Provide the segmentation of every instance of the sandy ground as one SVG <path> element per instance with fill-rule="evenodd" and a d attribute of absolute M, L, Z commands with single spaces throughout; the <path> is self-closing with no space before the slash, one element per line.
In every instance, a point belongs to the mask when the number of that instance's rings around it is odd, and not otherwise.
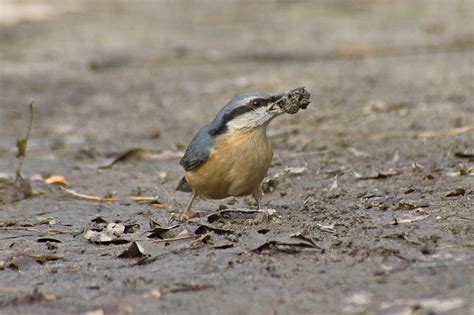
<path fill-rule="evenodd" d="M 10 204 L 5 186 L 0 186 L 4 201 L 0 208 L 0 314 L 301 314 L 360 313 L 397 314 L 473 314 L 474 176 L 474 2 L 470 1 L 279 1 L 255 4 L 251 1 L 206 2 L 190 1 L 83 1 L 77 2 L 3 1 L 0 33 L 0 177 L 14 178 L 18 163 L 14 141 L 25 136 L 29 119 L 28 102 L 35 100 L 35 113 L 23 175 L 32 181 L 34 196 Z M 196 130 L 210 119 L 231 97 L 250 91 L 280 92 L 303 85 L 312 93 L 313 102 L 306 111 L 274 121 L 268 131 L 274 147 L 274 159 L 265 186 L 264 207 L 277 210 L 271 215 L 235 213 L 176 222 L 173 215 L 187 204 L 191 195 L 173 191 L 183 173 L 177 161 Z M 251 198 L 198 202 L 194 208 L 210 214 L 223 209 L 255 209 Z M 89 195 L 116 198 L 102 201 L 80 199 L 45 181 L 50 175 L 65 175 L 70 190 Z M 109 223 L 118 223 L 116 233 L 104 244 L 93 244 L 83 236 L 88 230 L 104 233 Z M 135 240 L 146 253 L 142 258 L 117 258 Z M 134 147 L 145 150 L 106 169 L 98 169 Z M 132 201 L 129 196 L 159 197 L 159 203 Z M 25 2 L 32 11 L 24 14 Z"/>

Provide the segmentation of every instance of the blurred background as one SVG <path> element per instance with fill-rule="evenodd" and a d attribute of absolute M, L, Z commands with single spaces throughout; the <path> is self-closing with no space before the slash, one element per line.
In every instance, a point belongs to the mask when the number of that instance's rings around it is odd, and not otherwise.
<path fill-rule="evenodd" d="M 0 177 L 13 177 L 18 167 L 15 141 L 25 137 L 29 119 L 28 104 L 34 99 L 34 118 L 23 173 L 32 183 L 37 196 L 0 207 L 0 227 L 6 231 L 0 243 L 0 252 L 13 256 L 15 251 L 63 255 L 66 259 L 52 263 L 27 265 L 22 271 L 2 270 L 2 288 L 20 288 L 0 297 L 11 313 L 78 314 L 107 304 L 114 314 L 170 312 L 218 314 L 223 308 L 234 314 L 402 313 L 459 311 L 461 315 L 473 310 L 472 273 L 472 191 L 474 127 L 474 0 L 412 0 L 218 1 L 0 0 Z M 304 85 L 312 93 L 312 103 L 307 110 L 275 120 L 267 130 L 274 147 L 273 164 L 268 174 L 264 206 L 277 209 L 278 219 L 263 223 L 230 225 L 236 232 L 231 244 L 222 236 L 212 235 L 212 240 L 226 244 L 218 250 L 207 243 L 196 250 L 185 241 L 163 246 L 143 237 L 151 219 L 167 223 L 171 212 L 181 211 L 191 196 L 173 191 L 184 172 L 178 162 L 194 133 L 234 96 L 253 91 L 277 93 Z M 139 267 L 116 258 L 126 245 L 98 246 L 78 236 L 99 215 L 112 222 L 137 222 L 145 250 L 160 261 Z M 277 252 L 251 255 L 250 250 L 269 240 L 295 241 L 288 236 L 305 230 L 324 250 L 309 253 Z M 102 203 L 72 197 L 47 180 L 51 174 L 66 177 L 59 184 L 85 194 L 123 198 L 132 195 L 159 196 L 162 208 L 130 202 Z M 33 228 L 51 234 L 49 227 L 70 232 L 54 235 L 59 241 L 55 251 L 36 241 L 37 234 L 25 235 L 23 224 L 43 222 Z M 253 207 L 251 199 L 229 199 L 221 201 L 199 201 L 195 209 L 210 211 L 231 207 Z M 141 298 L 142 290 L 192 288 L 197 283 L 202 289 L 159 298 Z M 27 294 L 33 284 L 59 298 L 35 305 Z M 133 162 L 125 159 L 105 170 L 99 168 L 132 148 L 141 148 Z M 194 230 L 184 223 L 180 228 Z"/>
<path fill-rule="evenodd" d="M 100 150 L 115 150 L 127 145 L 168 148 L 187 142 L 198 127 L 212 118 L 213 114 L 233 96 L 250 91 L 276 92 L 304 85 L 314 94 L 314 102 L 310 117 L 288 117 L 284 124 L 295 121 L 313 124 L 331 107 L 352 111 L 372 100 L 420 102 L 427 101 L 431 109 L 424 116 L 436 115 L 436 102 L 447 101 L 457 109 L 465 109 L 473 104 L 467 100 L 472 92 L 472 50 L 474 46 L 473 14 L 474 4 L 468 0 L 444 1 L 399 1 L 365 0 L 309 1 L 30 1 L 0 0 L 0 50 L 0 122 L 1 126 L 0 151 L 10 150 L 12 141 L 23 130 L 25 107 L 33 98 L 38 108 L 30 150 L 41 151 L 47 148 L 74 150 L 90 146 Z M 437 123 L 427 117 L 427 121 L 382 123 L 377 129 L 387 130 L 416 123 L 428 128 L 447 127 L 453 122 L 440 119 Z M 453 119 L 463 120 L 463 114 Z M 351 124 L 358 124 L 350 117 Z M 373 122 L 361 121 L 362 125 Z"/>

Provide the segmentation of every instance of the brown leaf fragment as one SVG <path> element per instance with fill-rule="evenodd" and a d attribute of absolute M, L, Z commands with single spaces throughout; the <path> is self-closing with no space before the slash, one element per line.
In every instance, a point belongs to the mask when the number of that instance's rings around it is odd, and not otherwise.
<path fill-rule="evenodd" d="M 163 209 L 168 209 L 173 208 L 169 205 L 158 203 L 150 203 L 149 205 L 156 208 Z"/>
<path fill-rule="evenodd" d="M 99 223 L 108 223 L 108 219 L 107 221 L 104 217 L 101 216 L 99 216 L 91 220 L 91 222 L 97 223 L 101 224 Z"/>
<path fill-rule="evenodd" d="M 30 119 L 28 124 L 26 138 L 17 140 L 16 144 L 18 152 L 17 153 L 17 158 L 19 158 L 19 164 L 18 168 L 16 172 L 16 182 L 21 181 L 28 183 L 29 187 L 30 192 L 31 191 L 31 187 L 29 184 L 29 182 L 23 179 L 21 173 L 22 175 L 22 170 L 24 161 L 26 157 L 27 146 L 31 131 L 32 127 L 34 112 L 33 107 L 34 101 L 32 101 L 29 106 L 30 112 Z M 20 182 L 21 186 L 24 184 Z M 22 189 L 26 189 L 23 186 Z"/>
<path fill-rule="evenodd" d="M 16 143 L 17 151 L 16 157 L 18 158 L 26 156 L 26 152 L 27 144 L 28 139 L 24 138 L 26 139 L 18 139 Z"/>
<path fill-rule="evenodd" d="M 294 253 L 294 248 L 318 248 L 314 246 L 314 245 L 307 242 L 290 243 L 277 241 L 269 241 L 250 251 L 256 253 L 261 253 L 267 251 L 279 251 L 283 252 Z"/>
<path fill-rule="evenodd" d="M 196 248 L 200 247 L 204 245 L 212 245 L 213 243 L 211 233 L 207 233 L 201 235 L 196 239 L 191 242 L 190 247 L 192 248 Z"/>
<path fill-rule="evenodd" d="M 70 189 L 67 189 L 63 187 L 61 187 L 62 190 L 75 197 L 82 199 L 96 201 L 100 201 L 115 202 L 120 200 L 116 198 L 105 197 L 103 196 L 98 196 L 82 194 Z"/>
<path fill-rule="evenodd" d="M 127 198 L 133 201 L 141 203 L 141 202 L 146 203 L 158 203 L 160 202 L 160 198 L 157 196 L 128 196 Z"/>
<path fill-rule="evenodd" d="M 43 181 L 47 184 L 55 185 L 59 185 L 68 186 L 69 184 L 64 175 L 52 175 L 50 176 Z"/>
<path fill-rule="evenodd" d="M 149 238 L 155 238 L 162 239 L 171 238 L 176 236 L 176 233 L 170 231 L 180 226 L 179 224 L 171 226 L 167 227 L 157 226 L 152 229 L 147 236 Z"/>
<path fill-rule="evenodd" d="M 470 149 L 472 150 L 456 151 L 454 155 L 457 157 L 462 158 L 474 159 L 474 149 Z"/>
<path fill-rule="evenodd" d="M 363 175 L 357 172 L 354 172 L 354 177 L 355 175 L 356 179 L 362 180 L 375 179 L 383 179 L 394 176 L 402 174 L 402 172 L 391 169 L 387 169 L 389 170 L 375 172 Z"/>
<path fill-rule="evenodd" d="M 457 188 L 452 191 L 446 194 L 445 197 L 452 197 L 465 195 L 466 191 L 464 188 Z"/>
<path fill-rule="evenodd" d="M 458 165 L 459 170 L 459 174 L 460 176 L 464 176 L 469 175 L 470 171 L 469 169 L 464 166 L 464 164 L 460 163 Z"/>
<path fill-rule="evenodd" d="M 124 153 L 121 154 L 110 162 L 105 165 L 98 167 L 98 169 L 105 169 L 110 168 L 114 165 L 118 163 L 121 163 L 132 160 L 138 160 L 143 159 L 151 155 L 150 151 L 140 148 L 136 148 L 128 150 Z"/>
<path fill-rule="evenodd" d="M 144 256 L 145 256 L 145 254 L 144 250 L 141 245 L 137 242 L 132 242 L 129 247 L 118 256 L 118 258 L 140 258 Z"/>
<path fill-rule="evenodd" d="M 221 244 L 213 246 L 214 249 L 225 249 L 232 248 L 234 246 L 233 243 L 224 243 L 226 244 Z"/>
<path fill-rule="evenodd" d="M 199 235 L 208 233 L 209 232 L 213 232 L 219 235 L 232 234 L 236 233 L 235 232 L 231 230 L 219 228 L 213 226 L 208 224 L 203 223 L 199 223 L 199 227 L 194 231 L 194 233 Z"/>
<path fill-rule="evenodd" d="M 429 207 L 429 204 L 423 203 L 418 203 L 417 201 L 411 200 L 403 200 L 399 202 L 398 201 L 397 208 L 399 209 L 408 210 L 412 210 L 412 209 Z"/>
<path fill-rule="evenodd" d="M 124 233 L 128 234 L 137 232 L 139 230 L 140 226 L 141 225 L 135 222 L 131 222 L 126 224 L 125 225 Z"/>

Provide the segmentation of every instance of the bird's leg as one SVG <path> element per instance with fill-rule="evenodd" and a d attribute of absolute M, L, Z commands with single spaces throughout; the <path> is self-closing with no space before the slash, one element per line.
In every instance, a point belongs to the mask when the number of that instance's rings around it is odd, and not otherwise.
<path fill-rule="evenodd" d="M 194 191 L 191 199 L 189 203 L 186 208 L 186 212 L 189 212 L 191 209 L 192 205 L 194 201 L 197 196 L 197 195 Z"/>
<path fill-rule="evenodd" d="M 190 201 L 185 210 L 180 212 L 178 215 L 178 220 L 181 221 L 186 221 L 190 219 L 195 217 L 199 217 L 202 213 L 203 212 L 196 211 L 192 211 L 191 208 L 195 199 L 196 199 L 197 195 L 197 193 L 193 191 L 193 195 Z"/>
<path fill-rule="evenodd" d="M 257 203 L 257 210 L 260 210 L 261 204 L 261 200 L 263 196 L 263 192 L 260 185 L 259 185 L 257 189 L 255 189 L 252 193 L 252 195 Z"/>

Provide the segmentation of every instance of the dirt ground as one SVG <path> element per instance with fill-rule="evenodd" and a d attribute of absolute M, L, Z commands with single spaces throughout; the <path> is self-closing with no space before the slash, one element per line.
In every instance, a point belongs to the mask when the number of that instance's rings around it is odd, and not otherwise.
<path fill-rule="evenodd" d="M 34 196 L 11 203 L 7 199 L 7 188 L 0 186 L 3 202 L 0 206 L 0 314 L 175 314 L 474 314 L 474 87 L 474 2 L 469 0 L 423 1 L 275 1 L 256 4 L 252 1 L 203 2 L 193 1 L 1 1 L 0 34 L 0 177 L 13 179 L 18 165 L 15 141 L 25 137 L 29 118 L 28 102 L 34 100 L 35 115 L 22 175 L 32 183 Z M 177 222 L 175 214 L 184 208 L 191 195 L 173 190 L 184 173 L 178 162 L 193 134 L 233 96 L 252 91 L 280 92 L 303 85 L 312 93 L 312 103 L 307 110 L 275 120 L 268 129 L 275 155 L 265 185 L 264 208 L 277 210 L 267 215 L 235 212 Z M 209 214 L 225 209 L 255 209 L 252 198 L 199 201 L 194 208 Z M 80 198 L 45 180 L 51 175 L 65 175 L 70 190 L 83 194 L 113 198 L 100 201 Z M 134 240 L 143 247 L 144 256 L 136 258 L 117 258 Z M 134 147 L 141 150 L 107 168 L 99 168 Z M 85 238 L 96 232 L 107 238 L 100 245 Z M 159 201 L 131 200 L 130 196 L 157 197 Z"/>

